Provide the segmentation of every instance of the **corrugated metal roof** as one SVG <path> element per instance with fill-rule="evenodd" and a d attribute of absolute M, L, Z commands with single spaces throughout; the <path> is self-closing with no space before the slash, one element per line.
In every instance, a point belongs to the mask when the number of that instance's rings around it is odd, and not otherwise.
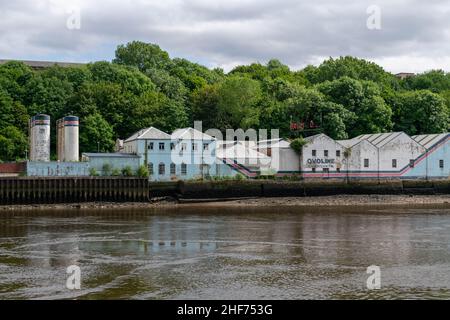
<path fill-rule="evenodd" d="M 118 158 L 138 158 L 140 157 L 134 154 L 124 153 L 84 153 L 81 155 L 89 157 L 93 157 Z"/>
<path fill-rule="evenodd" d="M 418 135 L 412 136 L 412 140 L 413 139 L 418 143 L 427 149 L 431 148 L 434 145 L 449 135 L 449 133 L 444 133 L 440 134 L 430 134 Z"/>
<path fill-rule="evenodd" d="M 323 135 L 321 132 L 320 134 L 316 134 L 311 136 L 306 137 L 303 139 L 307 141 L 311 141 L 313 140 L 321 135 Z"/>
<path fill-rule="evenodd" d="M 168 134 L 158 129 L 153 127 L 148 127 L 150 128 L 143 129 L 133 134 L 132 136 L 125 140 L 125 142 L 129 142 L 135 140 L 147 139 L 160 140 L 170 140 L 171 136 Z"/>
<path fill-rule="evenodd" d="M 362 140 L 366 140 L 370 142 L 374 145 L 379 148 L 390 142 L 405 133 L 401 132 L 391 132 L 389 133 L 388 133 L 366 134 L 358 136 L 353 139 Z"/>
<path fill-rule="evenodd" d="M 355 139 L 348 139 L 346 140 L 336 140 L 336 142 L 343 146 L 347 148 L 349 148 L 361 142 L 361 140 Z"/>

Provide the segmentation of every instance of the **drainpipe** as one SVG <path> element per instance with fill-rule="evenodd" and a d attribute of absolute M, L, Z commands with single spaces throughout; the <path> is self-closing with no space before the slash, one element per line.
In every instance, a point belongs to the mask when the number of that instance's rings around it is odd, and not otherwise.
<path fill-rule="evenodd" d="M 148 166 L 148 140 L 145 140 L 145 144 L 144 157 L 144 162 L 145 166 Z"/>

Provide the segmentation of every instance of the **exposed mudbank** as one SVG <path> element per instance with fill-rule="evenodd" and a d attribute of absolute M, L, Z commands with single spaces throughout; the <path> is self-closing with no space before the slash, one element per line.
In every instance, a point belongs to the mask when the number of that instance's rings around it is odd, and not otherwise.
<path fill-rule="evenodd" d="M 438 205 L 450 208 L 450 195 L 336 195 L 332 196 L 298 197 L 267 197 L 215 199 L 183 199 L 180 201 L 174 198 L 168 197 L 155 198 L 148 202 L 94 202 L 59 204 L 48 204 L 16 205 L 0 206 L 0 211 L 44 210 L 52 209 L 59 210 L 102 209 L 145 208 L 156 208 L 161 207 L 168 208 L 173 207 L 200 206 L 209 207 L 213 206 L 222 207 L 261 207 L 304 206 L 374 206 L 405 205 Z"/>

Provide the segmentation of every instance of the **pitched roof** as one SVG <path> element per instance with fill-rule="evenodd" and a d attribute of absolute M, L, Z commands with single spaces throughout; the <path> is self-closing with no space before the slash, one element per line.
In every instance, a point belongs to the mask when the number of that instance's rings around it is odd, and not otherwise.
<path fill-rule="evenodd" d="M 344 140 L 337 140 L 338 143 L 346 148 L 349 148 L 361 142 L 363 140 L 351 139 L 348 139 Z"/>
<path fill-rule="evenodd" d="M 290 142 L 284 139 L 280 138 L 276 139 L 264 140 L 262 140 L 258 142 L 257 146 L 260 148 L 268 148 L 266 147 L 275 148 L 290 148 Z"/>
<path fill-rule="evenodd" d="M 269 159 L 270 157 L 260 152 L 259 152 L 252 148 L 247 146 L 245 142 L 239 141 L 235 141 L 234 143 L 226 144 L 221 144 L 217 147 L 216 152 L 216 156 L 219 158 L 223 158 L 236 159 L 240 158 L 251 159 Z"/>
<path fill-rule="evenodd" d="M 367 134 L 366 134 L 355 137 L 353 140 L 357 139 L 358 140 L 366 140 L 370 142 L 379 148 L 383 146 L 392 141 L 398 137 L 404 134 L 404 132 L 392 132 L 388 133 Z"/>
<path fill-rule="evenodd" d="M 189 140 L 187 139 L 202 140 L 216 140 L 213 137 L 201 132 L 201 131 L 195 129 L 190 127 L 186 128 L 183 128 L 175 130 L 170 137 L 175 140 L 178 139 L 184 139 Z"/>
<path fill-rule="evenodd" d="M 170 140 L 171 136 L 168 134 L 158 129 L 153 127 L 148 127 L 150 128 L 143 129 L 135 133 L 127 139 L 126 138 L 125 142 L 129 142 L 135 140 L 145 139 L 162 140 Z"/>
<path fill-rule="evenodd" d="M 366 142 L 371 145 L 375 147 L 375 145 L 371 142 L 370 141 L 365 139 L 360 139 L 355 138 L 351 139 L 341 140 L 336 140 L 337 143 L 346 148 L 350 148 L 355 146 L 365 141 Z"/>
<path fill-rule="evenodd" d="M 442 133 L 440 134 L 430 134 L 418 135 L 412 136 L 412 140 L 413 139 L 418 143 L 424 147 L 428 149 L 432 147 L 434 145 L 439 142 L 443 139 L 450 135 L 450 133 Z"/>

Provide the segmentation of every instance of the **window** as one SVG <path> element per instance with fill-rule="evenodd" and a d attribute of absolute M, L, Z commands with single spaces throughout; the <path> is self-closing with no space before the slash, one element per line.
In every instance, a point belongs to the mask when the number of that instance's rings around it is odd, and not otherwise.
<path fill-rule="evenodd" d="M 158 171 L 159 175 L 164 175 L 165 173 L 165 165 L 164 163 L 160 163 L 158 167 Z"/>
<path fill-rule="evenodd" d="M 170 166 L 170 174 L 175 175 L 176 173 L 176 167 L 175 163 L 171 163 Z"/>
<path fill-rule="evenodd" d="M 165 143 L 159 143 L 159 150 L 165 150 Z"/>
<path fill-rule="evenodd" d="M 316 172 L 316 168 L 312 168 L 312 172 Z"/>
<path fill-rule="evenodd" d="M 329 173 L 329 168 L 323 168 L 323 172 L 328 173 Z"/>
<path fill-rule="evenodd" d="M 208 150 L 209 146 L 209 144 L 207 143 L 203 143 L 203 150 Z"/>
<path fill-rule="evenodd" d="M 439 168 L 442 168 L 440 169 L 444 168 L 444 160 L 440 159 L 442 160 L 439 160 Z"/>
<path fill-rule="evenodd" d="M 415 160 L 414 159 L 410 159 L 409 164 L 410 167 L 414 167 L 415 165 Z"/>
<path fill-rule="evenodd" d="M 175 143 L 171 143 L 170 145 L 170 149 L 173 150 L 175 149 Z"/>
<path fill-rule="evenodd" d="M 181 149 L 182 151 L 187 149 L 187 144 L 186 143 L 182 143 L 181 145 Z"/>
<path fill-rule="evenodd" d="M 182 163 L 181 166 L 181 175 L 186 175 L 187 173 L 187 165 L 184 163 Z"/>
<path fill-rule="evenodd" d="M 197 143 L 193 143 L 192 146 L 192 150 L 195 151 L 197 150 Z"/>
<path fill-rule="evenodd" d="M 396 159 L 392 159 L 392 168 L 396 168 L 397 166 L 397 160 Z"/>
<path fill-rule="evenodd" d="M 148 166 L 149 175 L 152 175 L 154 172 L 153 167 L 153 163 L 149 163 Z"/>
<path fill-rule="evenodd" d="M 152 142 L 150 142 L 148 146 L 149 151 L 150 150 L 153 150 L 154 143 Z"/>
<path fill-rule="evenodd" d="M 315 151 L 317 150 L 312 150 L 312 156 L 315 157 L 317 152 Z"/>
<path fill-rule="evenodd" d="M 336 150 L 336 157 L 340 157 L 341 153 L 341 151 L 340 150 Z"/>
<path fill-rule="evenodd" d="M 369 159 L 364 159 L 364 167 L 367 168 L 369 167 Z"/>
<path fill-rule="evenodd" d="M 324 157 L 328 157 L 328 153 L 329 155 L 328 151 L 329 150 L 324 150 Z"/>

